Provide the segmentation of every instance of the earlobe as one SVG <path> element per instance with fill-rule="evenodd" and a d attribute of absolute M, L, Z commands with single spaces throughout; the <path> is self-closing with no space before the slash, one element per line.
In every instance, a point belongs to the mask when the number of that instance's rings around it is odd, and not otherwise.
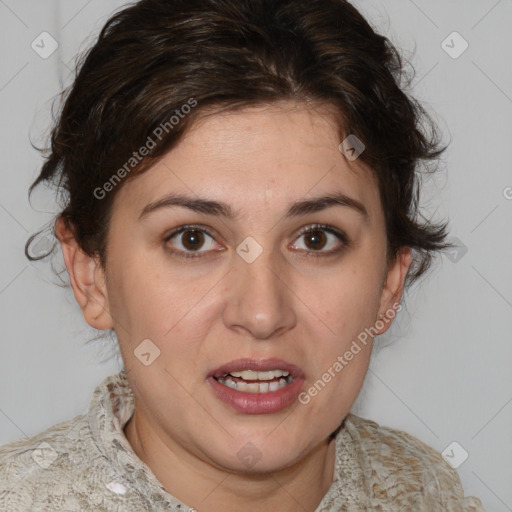
<path fill-rule="evenodd" d="M 60 242 L 64 260 L 75 298 L 82 310 L 85 319 L 88 324 L 97 329 L 104 330 L 114 328 L 108 305 L 108 297 L 104 272 L 100 265 L 98 257 L 89 256 L 79 246 L 75 239 L 71 230 L 61 216 L 56 222 L 55 231 Z"/>
<path fill-rule="evenodd" d="M 382 329 L 379 329 L 379 334 L 386 332 L 390 326 L 395 315 L 402 296 L 406 277 L 412 261 L 412 251 L 410 247 L 401 247 L 398 253 L 396 259 L 388 269 L 382 291 L 378 318 L 384 326 Z"/>

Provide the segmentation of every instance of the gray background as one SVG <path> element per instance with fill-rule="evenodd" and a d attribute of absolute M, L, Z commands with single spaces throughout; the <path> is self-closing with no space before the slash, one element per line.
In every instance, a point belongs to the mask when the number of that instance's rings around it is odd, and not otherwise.
<path fill-rule="evenodd" d="M 479 496 L 489 511 L 512 511 L 512 380 L 511 376 L 512 278 L 512 143 L 512 0 L 361 0 L 354 2 L 379 30 L 400 46 L 416 70 L 412 93 L 423 102 L 451 143 L 436 178 L 427 181 L 423 201 L 424 209 L 438 219 L 449 217 L 451 235 L 459 240 L 460 249 L 439 259 L 434 271 L 406 295 L 407 308 L 399 314 L 390 333 L 380 340 L 381 348 L 375 352 L 364 388 L 352 412 L 412 434 L 441 452 L 455 440 L 470 454 L 458 468 L 466 493 Z M 70 80 L 76 53 L 87 48 L 111 12 L 126 2 L 98 0 L 0 0 L 0 30 L 1 52 L 0 81 L 2 176 L 0 195 L 0 309 L 2 332 L 0 367 L 0 445 L 21 436 L 30 436 L 86 410 L 93 390 L 102 379 L 122 367 L 110 340 L 84 343 L 97 334 L 85 324 L 71 291 L 58 287 L 49 262 L 30 264 L 22 251 L 27 237 L 51 220 L 56 207 L 47 191 L 36 191 L 30 206 L 26 193 L 43 160 L 30 144 L 43 145 L 49 132 L 51 101 Z M 46 30 L 59 43 L 56 52 L 44 59 L 30 47 Z M 452 32 L 456 31 L 469 43 L 469 49 L 454 59 L 463 42 Z M 60 249 L 54 265 L 63 269 Z"/>

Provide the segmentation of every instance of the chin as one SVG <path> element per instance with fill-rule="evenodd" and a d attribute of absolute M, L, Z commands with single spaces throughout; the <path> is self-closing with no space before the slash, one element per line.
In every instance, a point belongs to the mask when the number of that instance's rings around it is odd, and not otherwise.
<path fill-rule="evenodd" d="M 277 436 L 271 439 L 272 434 L 267 431 L 259 435 L 252 435 L 246 432 L 246 435 L 235 438 L 230 437 L 221 452 L 208 454 L 212 461 L 218 466 L 227 471 L 242 474 L 264 474 L 279 471 L 292 466 L 298 462 L 307 450 L 307 446 L 300 446 L 293 436 L 288 436 L 286 440 Z M 217 447 L 223 445 L 217 444 Z"/>

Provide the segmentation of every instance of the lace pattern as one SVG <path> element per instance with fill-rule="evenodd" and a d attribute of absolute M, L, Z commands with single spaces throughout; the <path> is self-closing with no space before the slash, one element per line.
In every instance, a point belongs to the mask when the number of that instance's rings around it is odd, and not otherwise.
<path fill-rule="evenodd" d="M 57 424 L 33 437 L 17 440 L 0 447 L 0 511 L 17 512 L 93 512 L 165 511 L 186 512 L 193 510 L 166 492 L 149 467 L 138 458 L 125 437 L 123 429 L 134 412 L 134 398 L 125 371 L 106 378 L 95 390 L 87 413 Z M 485 512 L 480 499 L 465 496 L 457 472 L 447 464 L 439 453 L 417 439 L 404 432 L 380 426 L 374 422 L 349 413 L 336 435 L 336 462 L 333 483 L 315 512 L 413 511 L 418 512 Z"/>

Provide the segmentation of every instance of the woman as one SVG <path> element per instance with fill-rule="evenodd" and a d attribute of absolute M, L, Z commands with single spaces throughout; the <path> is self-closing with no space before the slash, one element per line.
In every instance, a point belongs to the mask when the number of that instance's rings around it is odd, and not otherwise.
<path fill-rule="evenodd" d="M 115 332 L 125 369 L 97 387 L 87 412 L 31 438 L 0 447 L 0 506 L 1 510 L 104 511 L 176 510 L 219 511 L 364 511 L 368 510 L 483 511 L 481 501 L 464 495 L 458 475 L 436 451 L 406 433 L 387 428 L 349 413 L 367 373 L 374 337 L 387 331 L 399 309 L 404 288 L 425 273 L 435 252 L 447 247 L 445 227 L 417 220 L 418 160 L 435 160 L 442 152 L 434 125 L 429 136 L 419 129 L 426 112 L 401 90 L 402 65 L 399 55 L 386 38 L 376 34 L 353 6 L 343 0 L 143 0 L 112 16 L 83 62 L 52 133 L 51 150 L 33 188 L 43 182 L 58 184 L 65 191 L 65 204 L 54 224 L 74 294 L 89 326 Z"/>

